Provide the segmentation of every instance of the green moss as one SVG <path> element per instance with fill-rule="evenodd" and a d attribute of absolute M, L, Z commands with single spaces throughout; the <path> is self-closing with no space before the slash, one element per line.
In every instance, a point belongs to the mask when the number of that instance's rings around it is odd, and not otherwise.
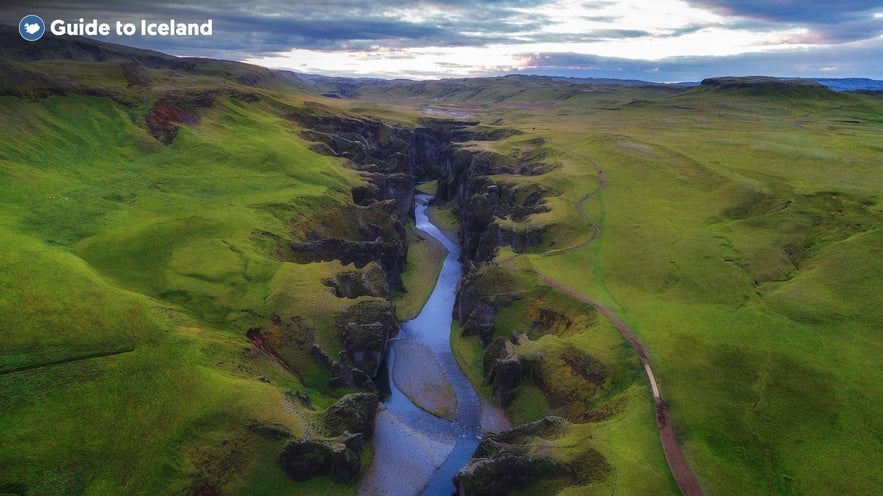
<path fill-rule="evenodd" d="M 418 315 L 431 294 L 447 253 L 443 245 L 430 236 L 417 231 L 409 234 L 408 255 L 404 272 L 402 276 L 405 292 L 394 295 L 393 301 L 396 307 L 396 316 L 399 321 L 411 320 Z"/>

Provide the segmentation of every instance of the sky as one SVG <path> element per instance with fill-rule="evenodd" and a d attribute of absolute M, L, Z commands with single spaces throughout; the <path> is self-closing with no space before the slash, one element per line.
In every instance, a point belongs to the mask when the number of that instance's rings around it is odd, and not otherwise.
<path fill-rule="evenodd" d="M 662 82 L 695 81 L 711 76 L 856 77 L 883 79 L 883 0 L 433 0 L 326 0 L 190 1 L 172 0 L 142 1 L 97 0 L 84 2 L 24 0 L 9 6 L 0 3 L 0 23 L 15 24 L 26 14 L 39 14 L 48 24 L 52 19 L 138 22 L 142 19 L 154 22 L 202 22 L 212 18 L 213 32 L 211 37 L 105 36 L 98 39 L 174 54 L 235 60 L 297 72 L 341 76 L 425 79 L 489 76 L 515 73 L 583 77 L 633 79 Z"/>

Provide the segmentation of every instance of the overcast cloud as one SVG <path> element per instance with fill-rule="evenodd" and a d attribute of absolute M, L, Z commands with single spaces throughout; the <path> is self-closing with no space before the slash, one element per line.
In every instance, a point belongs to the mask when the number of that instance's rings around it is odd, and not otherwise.
<path fill-rule="evenodd" d="M 304 72 L 337 75 L 423 78 L 493 75 L 513 72 L 591 77 L 635 78 L 656 81 L 696 80 L 715 75 L 763 75 L 816 77 L 883 77 L 883 7 L 879 0 L 776 1 L 750 0 L 551 0 L 447 0 L 402 2 L 389 0 L 259 1 L 182 2 L 169 0 L 125 2 L 102 0 L 71 2 L 57 0 L 25 2 L 0 8 L 0 23 L 15 24 L 26 14 L 38 14 L 48 22 L 53 19 L 135 22 L 139 20 L 197 22 L 213 19 L 213 37 L 150 38 L 146 37 L 107 37 L 103 40 L 182 55 L 230 59 Z"/>

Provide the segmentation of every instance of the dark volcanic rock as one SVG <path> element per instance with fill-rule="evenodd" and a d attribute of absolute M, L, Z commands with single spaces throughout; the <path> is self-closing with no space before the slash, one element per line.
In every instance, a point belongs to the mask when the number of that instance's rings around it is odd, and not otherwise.
<path fill-rule="evenodd" d="M 522 252 L 541 243 L 545 226 L 532 226 L 524 230 L 502 229 L 497 219 L 507 219 L 519 222 L 525 221 L 532 214 L 548 211 L 544 198 L 555 193 L 537 184 L 518 185 L 494 182 L 489 176 L 502 173 L 515 173 L 512 165 L 504 165 L 511 159 L 491 152 L 470 153 L 460 149 L 453 156 L 449 166 L 439 180 L 437 198 L 442 201 L 456 200 L 455 212 L 459 221 L 459 237 L 464 258 L 477 262 L 490 260 L 499 246 L 508 245 L 518 252 Z"/>
<path fill-rule="evenodd" d="M 353 388 L 366 389 L 372 392 L 378 392 L 377 387 L 370 376 L 361 369 L 350 366 L 346 362 L 346 351 L 340 350 L 339 359 L 332 364 L 331 371 L 332 376 L 330 382 L 330 387 L 335 388 Z"/>
<path fill-rule="evenodd" d="M 543 238 L 548 226 L 530 226 L 524 230 L 508 229 L 499 229 L 498 245 L 509 245 L 516 253 L 522 253 L 543 243 Z"/>
<path fill-rule="evenodd" d="M 383 268 L 391 287 L 395 289 L 403 289 L 403 284 L 401 278 L 403 272 L 407 250 L 407 244 L 395 239 L 392 242 L 379 237 L 372 241 L 353 241 L 337 238 L 321 239 L 313 242 L 293 243 L 289 244 L 293 260 L 299 263 L 338 260 L 344 265 L 352 263 L 359 269 L 371 262 L 376 262 Z"/>
<path fill-rule="evenodd" d="M 522 370 L 522 360 L 518 357 L 508 356 L 494 361 L 490 372 L 487 378 L 488 383 L 492 385 L 495 398 L 502 407 L 504 408 L 510 405 L 514 399 L 516 389 L 521 382 Z"/>
<path fill-rule="evenodd" d="M 560 417 L 547 417 L 509 431 L 489 434 L 479 443 L 473 458 L 453 479 L 459 496 L 502 496 L 517 490 L 522 490 L 542 480 L 544 490 L 553 493 L 559 488 L 602 480 L 613 470 L 602 454 L 591 448 L 586 448 L 570 460 L 566 461 L 543 454 L 538 454 L 533 446 L 539 443 L 545 445 L 561 437 L 567 430 L 568 423 Z"/>
<path fill-rule="evenodd" d="M 331 463 L 330 472 L 331 478 L 334 483 L 345 484 L 355 481 L 361 469 L 361 454 L 364 442 L 363 435 L 359 433 L 353 434 L 345 432 L 341 436 L 340 440 L 331 444 Z"/>
<path fill-rule="evenodd" d="M 331 469 L 332 459 L 332 450 L 328 443 L 318 440 L 291 438 L 284 446 L 278 457 L 278 463 L 289 478 L 295 481 L 305 481 L 317 476 L 329 474 Z"/>
<path fill-rule="evenodd" d="M 510 430 L 497 433 L 489 434 L 488 438 L 499 442 L 511 444 L 521 444 L 530 438 L 556 439 L 565 433 L 568 423 L 564 418 L 552 416 L 548 416 L 541 419 L 522 425 Z"/>
<path fill-rule="evenodd" d="M 398 326 L 392 305 L 385 301 L 365 301 L 354 305 L 339 315 L 335 319 L 340 339 L 345 351 L 344 357 L 352 366 L 362 370 L 371 378 L 376 375 L 385 353 L 387 340 L 398 331 Z"/>
<path fill-rule="evenodd" d="M 503 358 L 507 355 L 506 342 L 502 337 L 497 337 L 490 345 L 486 347 L 483 357 L 483 376 L 486 381 L 491 374 L 492 374 L 494 365 L 496 361 Z"/>
<path fill-rule="evenodd" d="M 354 393 L 343 396 L 323 413 L 323 421 L 332 435 L 341 435 L 345 431 L 363 434 L 365 439 L 369 439 L 373 436 L 376 412 L 380 399 L 377 394 L 369 393 Z"/>
<path fill-rule="evenodd" d="M 414 217 L 414 194 L 415 180 L 413 176 L 401 173 L 382 174 L 378 173 L 366 173 L 365 176 L 368 181 L 366 185 L 356 187 L 352 191 L 353 202 L 359 205 L 365 206 L 374 202 L 386 200 L 396 200 L 397 215 L 404 222 Z"/>
<path fill-rule="evenodd" d="M 277 459 L 280 466 L 289 478 L 295 481 L 305 481 L 317 476 L 330 475 L 333 482 L 338 483 L 351 483 L 356 479 L 361 467 L 361 453 L 364 442 L 362 434 L 351 434 L 345 431 L 339 438 L 331 440 L 323 440 L 291 438 L 284 446 Z"/>
<path fill-rule="evenodd" d="M 424 127 L 412 129 L 390 125 L 378 120 L 341 115 L 319 104 L 311 103 L 304 108 L 294 111 L 288 116 L 310 130 L 304 133 L 304 138 L 326 144 L 325 150 L 334 155 L 344 157 L 352 161 L 362 170 L 370 170 L 379 172 L 407 174 L 417 180 L 431 179 L 439 176 L 448 156 L 452 133 L 476 123 L 456 121 L 427 120 Z"/>
<path fill-rule="evenodd" d="M 502 290 L 512 288 L 513 282 L 509 275 L 495 269 L 477 269 L 467 265 L 467 272 L 458 284 L 457 292 L 452 316 L 462 325 L 462 335 L 479 335 L 481 347 L 488 347 L 496 332 L 495 319 L 498 310 L 521 298 L 520 294 Z"/>
<path fill-rule="evenodd" d="M 286 258 L 298 263 L 339 260 L 343 265 L 353 264 L 360 269 L 373 262 L 382 268 L 389 287 L 396 290 L 404 290 L 401 276 L 405 266 L 408 247 L 406 227 L 403 220 L 396 214 L 397 204 L 391 200 L 372 202 L 367 208 L 353 205 L 346 206 L 329 213 L 327 219 L 296 219 L 292 224 L 313 224 L 302 236 L 306 240 L 290 242 Z"/>
<path fill-rule="evenodd" d="M 333 366 L 333 362 L 328 355 L 319 345 L 315 343 L 311 345 L 310 354 L 316 364 L 320 366 L 330 368 Z"/>
<path fill-rule="evenodd" d="M 322 282 L 327 286 L 331 287 L 337 297 L 344 298 L 353 299 L 365 296 L 371 296 L 384 298 L 388 298 L 390 294 L 390 290 L 385 278 L 385 274 L 380 266 L 373 264 L 368 264 L 365 271 L 346 271 L 336 274 L 333 279 L 327 279 Z"/>
<path fill-rule="evenodd" d="M 542 359 L 529 359 L 523 356 L 510 355 L 506 347 L 506 340 L 498 336 L 487 348 L 483 357 L 483 372 L 486 383 L 492 386 L 495 398 L 504 408 L 510 405 L 514 398 L 518 387 L 525 379 L 531 380 L 542 387 L 542 376 L 541 369 Z"/>
<path fill-rule="evenodd" d="M 543 455 L 521 455 L 507 451 L 493 458 L 483 458 L 472 461 L 455 476 L 454 482 L 460 496 L 504 496 L 516 490 L 523 489 L 540 480 L 559 477 L 568 471 L 566 466 L 551 457 Z"/>

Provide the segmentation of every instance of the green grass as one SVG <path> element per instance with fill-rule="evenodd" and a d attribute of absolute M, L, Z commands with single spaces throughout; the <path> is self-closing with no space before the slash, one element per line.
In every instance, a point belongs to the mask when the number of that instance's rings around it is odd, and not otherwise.
<path fill-rule="evenodd" d="M 456 234 L 458 230 L 458 222 L 449 205 L 440 205 L 431 207 L 427 210 L 427 214 L 433 224 L 439 227 L 445 234 L 454 239 L 456 239 Z"/>
<path fill-rule="evenodd" d="M 543 287 L 526 270 L 537 270 L 606 304 L 630 324 L 646 343 L 687 458 L 709 494 L 875 494 L 883 484 L 879 404 L 883 403 L 879 327 L 883 319 L 881 247 L 881 100 L 872 96 L 711 90 L 602 89 L 520 78 L 374 86 L 363 100 L 322 102 L 401 123 L 416 123 L 429 98 L 445 98 L 443 109 L 466 112 L 487 126 L 516 127 L 525 134 L 471 145 L 525 161 L 540 159 L 555 168 L 541 176 L 496 178 L 519 187 L 538 183 L 555 194 L 546 199 L 551 211 L 506 226 L 548 225 L 545 243 L 529 255 L 501 251 L 499 271 L 514 270 L 510 283 L 527 296 L 498 313 L 499 336 L 522 332 L 537 338 L 532 327 L 540 306 L 568 316 L 575 326 L 522 345 L 549 357 L 547 374 L 567 383 L 554 358 L 570 345 L 607 364 L 612 380 L 596 400 L 614 413 L 597 422 L 573 426 L 556 449 L 585 444 L 598 449 L 613 467 L 612 478 L 562 493 L 674 494 L 658 442 L 647 386 L 633 354 L 608 323 L 576 301 Z M 331 486 L 326 477 L 295 486 L 274 466 L 279 444 L 247 431 L 248 420 L 279 424 L 303 435 L 310 415 L 285 401 L 282 390 L 303 390 L 320 409 L 334 401 L 323 390 L 328 378 L 305 353 L 285 355 L 303 374 L 303 383 L 249 348 L 244 330 L 267 325 L 268 316 L 301 317 L 332 357 L 339 349 L 330 315 L 356 302 L 334 298 L 321 281 L 346 268 L 335 262 L 297 265 L 273 256 L 289 238 L 305 234 L 291 219 L 312 219 L 350 200 L 349 189 L 361 180 L 339 160 L 314 154 L 285 115 L 305 97 L 296 91 L 231 84 L 246 68 L 205 62 L 186 75 L 172 70 L 150 70 L 146 88 L 129 88 L 117 65 L 83 62 L 20 64 L 54 79 L 62 77 L 112 93 L 117 100 L 75 94 L 25 99 L 0 96 L 0 336 L 0 490 L 41 494 L 140 494 L 193 493 L 206 483 L 229 494 L 353 493 L 354 486 Z M 255 101 L 219 96 L 211 108 L 198 108 L 199 123 L 181 126 L 175 143 L 164 147 L 143 128 L 156 89 L 213 90 L 220 84 Z M 539 253 L 585 241 L 589 225 L 573 208 L 578 199 L 599 186 L 592 161 L 602 166 L 611 187 L 585 204 L 587 214 L 602 226 L 602 238 L 588 247 L 550 258 Z M 517 424 L 555 411 L 546 392 L 529 382 L 518 394 L 509 412 Z M 430 288 L 432 249 L 415 242 L 405 285 Z M 474 382 L 480 383 L 481 354 L 475 337 L 461 338 L 454 328 L 454 352 Z M 431 215 L 444 229 L 457 230 L 450 210 L 432 208 Z M 423 292 L 411 291 L 402 311 L 419 307 Z"/>
<path fill-rule="evenodd" d="M 882 483 L 872 466 L 881 462 L 880 453 L 863 433 L 880 431 L 879 419 L 866 415 L 881 398 L 880 375 L 872 363 L 880 347 L 873 330 L 881 318 L 879 294 L 872 289 L 883 280 L 877 248 L 881 222 L 877 199 L 883 177 L 874 163 L 879 154 L 868 139 L 881 133 L 880 127 L 836 125 L 831 120 L 785 106 L 780 116 L 757 122 L 732 121 L 720 116 L 643 108 L 586 130 L 611 137 L 571 147 L 573 165 L 592 159 L 602 164 L 612 186 L 588 213 L 602 221 L 604 235 L 596 245 L 557 257 L 529 259 L 539 270 L 618 309 L 647 343 L 689 458 L 710 494 L 810 494 L 823 492 L 863 493 Z M 746 121 L 757 101 L 729 101 L 730 111 Z M 579 190 L 589 191 L 595 186 L 587 180 Z"/>
<path fill-rule="evenodd" d="M 878 468 L 883 462 L 877 438 L 883 427 L 875 406 L 883 400 L 883 377 L 875 364 L 880 352 L 879 330 L 883 268 L 880 264 L 883 176 L 879 167 L 882 105 L 880 98 L 847 94 L 787 92 L 690 91 L 677 95 L 655 90 L 623 88 L 555 101 L 573 89 L 506 79 L 492 89 L 487 81 L 440 82 L 381 90 L 400 103 L 444 96 L 449 109 L 466 111 L 486 123 L 499 119 L 526 134 L 481 146 L 512 156 L 520 155 L 532 138 L 544 138 L 555 170 L 542 176 L 524 178 L 498 177 L 499 182 L 535 181 L 559 194 L 546 200 L 552 211 L 532 216 L 529 222 L 551 225 L 540 251 L 573 245 L 586 237 L 588 224 L 576 215 L 574 202 L 598 186 L 591 160 L 602 166 L 611 187 L 585 205 L 587 213 L 602 226 L 601 240 L 583 249 L 553 257 L 514 254 L 504 249 L 497 260 L 509 268 L 538 270 L 604 303 L 632 325 L 647 345 L 689 461 L 709 494 L 863 494 L 877 492 L 883 483 Z M 668 476 L 652 478 L 633 469 L 645 463 L 658 475 L 666 471 L 659 454 L 640 463 L 615 425 L 629 419 L 631 436 L 653 446 L 654 422 L 634 385 L 631 398 L 620 414 L 582 434 L 596 443 L 599 432 L 610 429 L 598 446 L 617 471 L 617 492 L 643 494 L 673 492 Z M 503 334 L 527 327 L 528 302 L 519 302 L 499 314 Z M 523 419 L 539 416 L 545 407 L 536 399 L 519 403 Z M 608 495 L 609 486 L 593 490 Z"/>
<path fill-rule="evenodd" d="M 191 127 L 182 127 L 174 144 L 164 148 L 137 125 L 137 112 L 100 97 L 70 96 L 28 100 L 0 96 L 3 141 L 16 144 L 0 150 L 0 242 L 3 252 L 0 303 L 4 316 L 0 329 L 0 487 L 25 488 L 30 494 L 113 493 L 144 494 L 194 492 L 207 483 L 220 490 L 262 477 L 261 494 L 290 493 L 293 486 L 272 463 L 251 463 L 253 456 L 265 461 L 279 450 L 245 428 L 250 419 L 284 426 L 300 434 L 303 414 L 285 402 L 283 389 L 305 390 L 303 385 L 273 362 L 242 351 L 249 346 L 244 334 L 249 327 L 267 324 L 270 313 L 315 315 L 321 343 L 334 343 L 322 279 L 342 268 L 336 263 L 297 266 L 273 258 L 278 241 L 288 236 L 288 219 L 348 200 L 345 191 L 359 179 L 332 159 L 314 154 L 297 136 L 295 128 L 264 105 L 221 98 Z M 309 300 L 295 306 L 281 294 L 295 280 L 308 285 Z M 325 382 L 313 377 L 307 392 L 321 408 L 334 400 L 323 396 Z M 258 375 L 270 378 L 270 385 L 255 380 Z M 342 308 L 353 302 L 332 300 Z"/>
<path fill-rule="evenodd" d="M 418 315 L 429 298 L 433 290 L 447 252 L 443 245 L 430 236 L 418 231 L 409 234 L 408 256 L 402 277 L 405 291 L 393 296 L 393 302 L 396 307 L 396 316 L 399 321 L 404 321 L 412 319 Z"/>

